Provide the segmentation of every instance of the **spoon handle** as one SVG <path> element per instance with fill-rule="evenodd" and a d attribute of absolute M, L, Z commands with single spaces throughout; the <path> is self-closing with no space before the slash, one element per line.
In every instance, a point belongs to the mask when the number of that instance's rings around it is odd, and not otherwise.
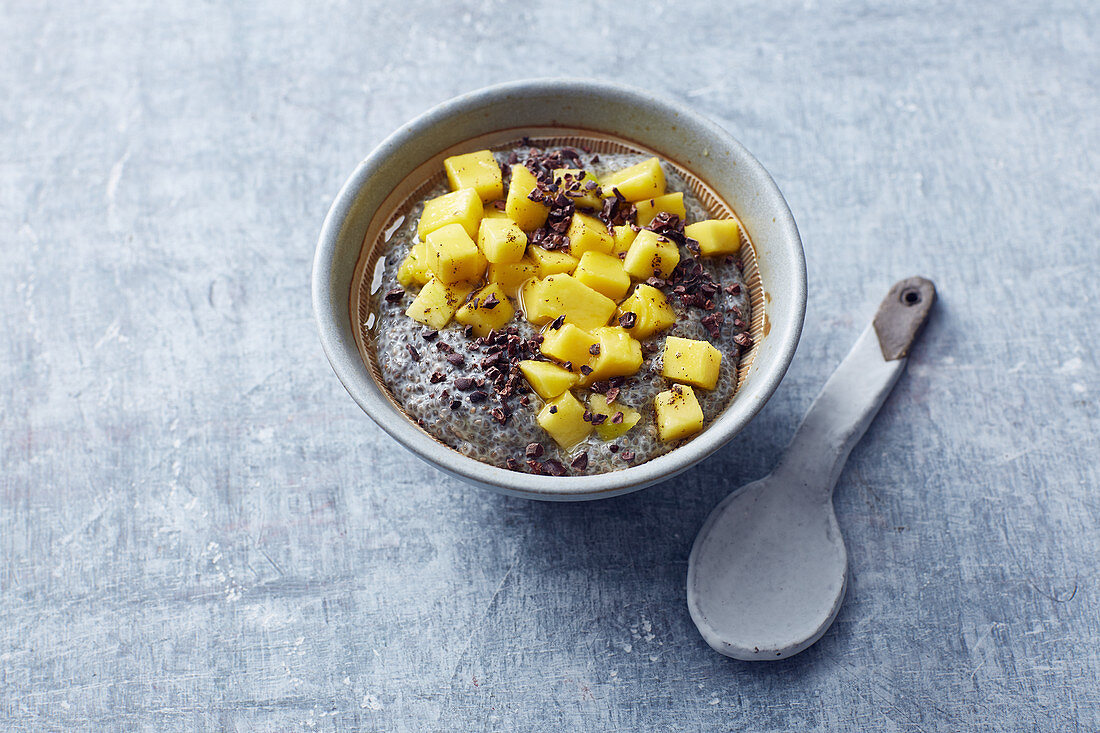
<path fill-rule="evenodd" d="M 893 387 L 906 363 L 910 347 L 925 322 L 935 299 L 935 289 L 932 281 L 914 276 L 896 283 L 884 299 L 872 324 L 865 329 L 852 349 L 828 380 L 794 435 L 775 474 L 785 473 L 797 479 L 790 484 L 815 495 L 819 500 L 830 501 L 834 486 L 852 449 L 863 435 Z"/>

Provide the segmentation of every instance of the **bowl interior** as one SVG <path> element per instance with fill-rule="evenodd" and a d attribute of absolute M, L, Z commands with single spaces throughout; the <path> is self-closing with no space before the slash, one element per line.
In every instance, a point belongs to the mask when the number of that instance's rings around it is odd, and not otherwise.
<path fill-rule="evenodd" d="M 797 345 L 805 309 L 805 265 L 797 229 L 784 199 L 765 169 L 724 130 L 684 108 L 642 92 L 609 84 L 568 80 L 539 80 L 501 85 L 460 97 L 435 108 L 393 134 L 363 161 L 342 188 L 324 223 L 314 263 L 313 300 L 322 342 L 334 370 L 354 399 L 380 427 L 424 460 L 471 483 L 505 493 L 536 499 L 569 500 L 601 498 L 633 491 L 676 475 L 721 447 L 761 409 L 784 375 Z M 701 201 L 717 215 L 738 217 L 748 235 L 742 257 L 753 309 L 750 331 L 755 343 L 740 365 L 736 395 L 707 428 L 682 446 L 642 464 L 604 474 L 563 478 L 519 473 L 476 461 L 438 442 L 408 419 L 379 379 L 367 324 L 372 278 L 384 233 L 420 193 L 440 179 L 442 158 L 460 152 L 507 145 L 524 137 L 600 150 L 626 150 L 654 154 L 678 168 Z"/>
<path fill-rule="evenodd" d="M 391 233 L 411 216 L 422 197 L 444 179 L 443 158 L 482 149 L 511 150 L 527 137 L 534 146 L 542 148 L 568 146 L 598 154 L 633 153 L 656 155 L 655 151 L 604 133 L 578 129 L 536 128 L 519 130 L 504 130 L 486 134 L 439 152 L 404 178 L 376 211 L 367 229 L 353 279 L 349 304 L 349 312 L 359 353 L 374 379 L 396 409 L 431 440 L 438 440 L 431 433 L 419 427 L 394 397 L 382 377 L 374 344 L 380 284 L 378 275 Z M 763 340 L 769 321 L 755 253 L 750 236 L 742 223 L 742 243 L 740 255 L 745 283 L 748 288 L 751 311 L 749 332 L 754 344 L 740 356 L 737 373 L 737 388 L 744 383 L 757 352 L 757 343 Z M 666 163 L 673 166 L 686 181 L 688 189 L 698 198 L 711 218 L 737 218 L 736 211 L 716 194 L 713 189 L 676 161 L 665 158 Z M 736 399 L 736 392 L 727 409 Z"/>

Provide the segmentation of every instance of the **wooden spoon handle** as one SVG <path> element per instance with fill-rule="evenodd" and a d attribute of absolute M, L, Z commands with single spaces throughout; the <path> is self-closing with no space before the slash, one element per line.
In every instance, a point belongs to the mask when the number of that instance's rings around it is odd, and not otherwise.
<path fill-rule="evenodd" d="M 865 432 L 906 365 L 909 349 L 926 320 L 935 298 L 935 286 L 928 279 L 913 277 L 899 282 L 889 291 L 872 323 L 861 335 L 852 349 L 828 380 L 795 433 L 775 474 L 786 473 L 794 490 L 810 492 L 821 501 L 829 501 L 835 484 L 852 449 Z"/>

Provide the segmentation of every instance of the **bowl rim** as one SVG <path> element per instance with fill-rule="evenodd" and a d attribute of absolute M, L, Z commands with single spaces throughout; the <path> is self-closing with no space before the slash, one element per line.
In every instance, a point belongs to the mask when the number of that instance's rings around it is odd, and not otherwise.
<path fill-rule="evenodd" d="M 358 165 L 342 185 L 323 222 L 314 258 L 311 282 L 313 309 L 323 349 L 335 374 L 358 405 L 384 431 L 424 461 L 467 482 L 505 494 L 543 500 L 576 500 L 605 498 L 635 491 L 671 478 L 697 464 L 726 444 L 753 419 L 778 387 L 792 360 L 801 335 L 806 306 L 806 266 L 801 240 L 788 203 L 769 172 L 739 141 L 716 123 L 681 104 L 657 94 L 612 82 L 565 78 L 539 78 L 502 83 L 466 93 L 436 105 L 391 133 Z M 333 266 L 346 220 L 373 175 L 395 153 L 445 121 L 492 103 L 515 103 L 518 97 L 550 94 L 584 97 L 599 96 L 634 105 L 643 105 L 680 124 L 689 123 L 711 139 L 718 140 L 732 152 L 740 175 L 750 177 L 762 195 L 769 197 L 774 225 L 790 256 L 787 296 L 793 309 L 789 317 L 773 324 L 767 339 L 776 341 L 773 362 L 758 375 L 759 381 L 749 395 L 738 391 L 729 406 L 702 432 L 675 449 L 640 464 L 600 474 L 558 477 L 516 472 L 471 458 L 423 433 L 392 405 L 367 371 L 353 337 L 348 309 L 349 297 L 331 297 L 338 274 Z"/>

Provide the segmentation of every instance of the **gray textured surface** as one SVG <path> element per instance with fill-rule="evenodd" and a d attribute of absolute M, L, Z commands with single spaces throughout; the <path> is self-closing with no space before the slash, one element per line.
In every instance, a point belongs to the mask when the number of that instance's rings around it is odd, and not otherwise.
<path fill-rule="evenodd" d="M 556 3 L 547 10 L 470 3 L 441 10 L 426 2 L 268 5 L 8 3 L 0 11 L 0 317 L 0 727 L 18 730 L 670 729 L 1095 730 L 1100 727 L 1099 474 L 1097 224 L 1100 213 L 1100 17 L 1094 2 L 1039 9 L 995 3 L 824 6 L 763 3 L 718 13 L 702 2 L 619 11 L 611 28 L 585 4 Z M 326 205 L 357 160 L 401 122 L 451 95 L 491 82 L 563 69 L 615 78 L 670 94 L 722 122 L 770 168 L 788 197 L 806 243 L 811 293 L 805 335 L 789 376 L 761 416 L 723 452 L 672 484 L 590 506 L 540 505 L 469 491 L 399 451 L 347 398 L 322 357 L 309 310 L 309 260 Z M 847 351 L 893 280 L 920 272 L 936 280 L 942 300 L 902 379 L 838 484 L 838 517 L 850 543 L 851 587 L 836 624 L 814 648 L 787 662 L 754 667 L 715 655 L 694 632 L 682 597 L 688 548 L 704 516 L 735 483 L 765 475 L 830 370 Z M 553 63 L 536 62 L 506 33 L 537 25 L 566 31 Z"/>

